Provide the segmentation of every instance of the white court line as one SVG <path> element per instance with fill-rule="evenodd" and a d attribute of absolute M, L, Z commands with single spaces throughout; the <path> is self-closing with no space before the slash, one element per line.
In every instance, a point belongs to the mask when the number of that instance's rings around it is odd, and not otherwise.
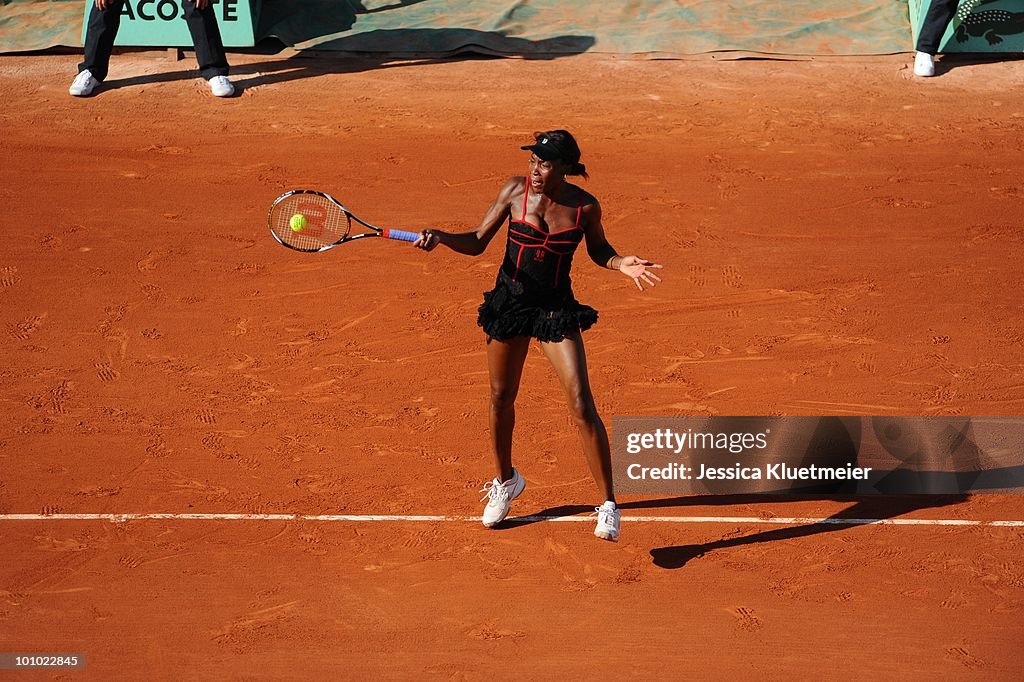
<path fill-rule="evenodd" d="M 480 516 L 411 515 L 336 515 L 268 514 L 130 513 L 120 514 L 0 514 L 0 521 L 69 520 L 73 521 L 98 520 L 119 523 L 142 520 L 218 520 L 273 521 L 354 522 L 480 522 Z M 910 526 L 973 526 L 1024 527 L 1024 520 L 999 520 L 989 521 L 954 519 L 854 518 L 774 517 L 770 518 L 750 517 L 674 516 L 634 516 L 622 515 L 622 521 L 657 523 L 712 523 L 790 525 L 879 525 Z M 510 517 L 507 522 L 593 522 L 591 516 L 534 516 Z"/>

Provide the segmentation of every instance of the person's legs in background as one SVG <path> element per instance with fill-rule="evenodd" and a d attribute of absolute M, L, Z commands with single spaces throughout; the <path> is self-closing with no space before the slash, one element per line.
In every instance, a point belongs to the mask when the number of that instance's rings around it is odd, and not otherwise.
<path fill-rule="evenodd" d="M 120 24 L 121 11 L 125 0 L 108 0 L 102 9 L 93 1 L 88 20 L 84 50 L 84 60 L 79 66 L 79 73 L 70 89 L 70 94 L 77 96 L 88 96 L 100 82 L 106 78 L 113 46 Z"/>
<path fill-rule="evenodd" d="M 935 76 L 934 56 L 937 52 L 942 38 L 958 7 L 958 0 L 933 0 L 922 24 L 917 41 L 914 72 L 916 76 L 925 77 Z"/>
<path fill-rule="evenodd" d="M 182 0 L 183 13 L 194 44 L 200 73 L 209 83 L 213 94 L 220 97 L 231 96 L 235 89 L 228 78 L 229 68 L 221 36 L 217 22 L 214 7 L 210 4 L 201 9 L 197 9 L 195 0 Z"/>

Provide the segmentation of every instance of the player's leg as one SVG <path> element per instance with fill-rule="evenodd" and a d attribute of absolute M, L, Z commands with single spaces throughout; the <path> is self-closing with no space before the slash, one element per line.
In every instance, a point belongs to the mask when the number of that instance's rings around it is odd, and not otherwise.
<path fill-rule="evenodd" d="M 507 481 L 512 475 L 512 440 L 515 423 L 515 403 L 530 342 L 530 337 L 522 336 L 503 341 L 489 339 L 487 343 L 487 352 L 490 381 L 490 397 L 489 414 L 492 451 L 494 455 L 496 477 L 501 481 Z"/>
<path fill-rule="evenodd" d="M 560 342 L 541 343 L 545 354 L 551 362 L 560 381 L 573 419 L 577 424 L 586 457 L 595 481 L 605 497 L 605 501 L 597 510 L 597 524 L 595 535 L 601 539 L 617 541 L 619 536 L 620 514 L 615 503 L 610 448 L 606 429 L 597 411 L 590 386 L 582 335 L 578 332 Z"/>
<path fill-rule="evenodd" d="M 234 93 L 234 88 L 228 77 L 229 67 L 213 4 L 199 10 L 194 0 L 182 0 L 182 9 L 195 49 L 198 66 L 202 77 L 210 83 L 211 90 L 215 96 L 229 96 Z"/>
<path fill-rule="evenodd" d="M 82 96 L 91 94 L 93 88 L 107 77 L 109 62 L 120 23 L 121 13 L 125 0 L 109 0 L 102 10 L 93 1 L 88 19 L 84 49 L 84 59 L 79 65 L 79 74 L 71 88 L 71 94 Z M 89 76 L 94 80 L 89 83 Z M 88 76 L 84 75 L 88 71 Z"/>
<path fill-rule="evenodd" d="M 546 342 L 541 344 L 543 351 L 553 366 L 561 384 L 568 403 L 570 413 L 579 430 L 585 454 L 594 479 L 606 500 L 614 501 L 610 448 L 606 429 L 597 411 L 590 385 L 582 336 L 578 332 L 560 342 Z"/>
<path fill-rule="evenodd" d="M 482 521 L 485 526 L 491 527 L 501 522 L 509 512 L 511 501 L 520 495 L 525 487 L 525 479 L 512 467 L 512 440 L 515 423 L 515 402 L 531 338 L 523 336 L 503 341 L 488 338 L 487 347 L 488 364 L 490 379 L 490 403 L 489 408 L 491 443 L 495 464 L 496 478 L 483 488 L 488 502 L 483 512 Z"/>

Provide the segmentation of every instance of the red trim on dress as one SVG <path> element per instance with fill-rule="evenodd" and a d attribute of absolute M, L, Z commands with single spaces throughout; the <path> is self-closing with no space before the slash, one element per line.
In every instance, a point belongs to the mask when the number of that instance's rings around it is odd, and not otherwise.
<path fill-rule="evenodd" d="M 555 286 L 558 285 L 561 263 L 564 257 L 571 254 L 580 242 L 575 240 L 567 241 L 550 239 L 552 236 L 580 229 L 580 221 L 582 213 L 582 204 L 578 205 L 576 220 L 573 227 L 554 232 L 550 232 L 527 220 L 529 189 L 529 179 L 527 178 L 524 184 L 524 195 L 522 216 L 518 222 L 529 226 L 542 234 L 543 238 L 515 230 L 509 227 L 509 241 L 520 247 L 517 257 L 512 281 L 515 282 L 521 267 L 521 261 L 524 249 L 542 249 L 558 256 L 555 275 Z M 550 247 L 552 245 L 564 245 L 572 247 L 567 254 Z M 531 240 L 542 240 L 537 243 L 528 244 L 515 239 L 512 235 Z"/>

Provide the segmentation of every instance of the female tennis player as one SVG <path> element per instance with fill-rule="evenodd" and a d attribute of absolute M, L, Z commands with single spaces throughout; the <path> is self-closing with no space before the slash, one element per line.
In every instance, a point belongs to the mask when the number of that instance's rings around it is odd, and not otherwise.
<path fill-rule="evenodd" d="M 535 142 L 521 148 L 532 152 L 528 176 L 509 178 L 476 230 L 456 234 L 433 229 L 423 231 L 415 246 L 428 251 L 440 244 L 465 255 L 480 255 L 505 221 L 509 220 L 505 255 L 493 290 L 484 294 L 477 321 L 487 335 L 487 353 L 491 388 L 490 411 L 491 443 L 495 460 L 496 478 L 485 486 L 487 503 L 481 521 L 491 528 L 507 517 L 511 502 L 525 490 L 525 480 L 512 465 L 512 438 L 515 421 L 515 402 L 531 337 L 538 340 L 561 382 L 571 413 L 578 426 L 591 472 L 606 501 L 597 509 L 596 537 L 612 541 L 618 540 L 620 516 L 615 504 L 608 436 L 592 397 L 581 333 L 597 322 L 597 311 L 577 301 L 571 287 L 570 271 L 575 250 L 585 238 L 588 256 L 598 265 L 625 274 L 640 290 L 661 280 L 652 270 L 663 267 L 636 256 L 620 256 L 606 239 L 601 220 L 601 207 L 595 197 L 566 180 L 566 176 L 588 176 L 576 141 L 568 131 L 556 130 L 534 134 Z"/>

